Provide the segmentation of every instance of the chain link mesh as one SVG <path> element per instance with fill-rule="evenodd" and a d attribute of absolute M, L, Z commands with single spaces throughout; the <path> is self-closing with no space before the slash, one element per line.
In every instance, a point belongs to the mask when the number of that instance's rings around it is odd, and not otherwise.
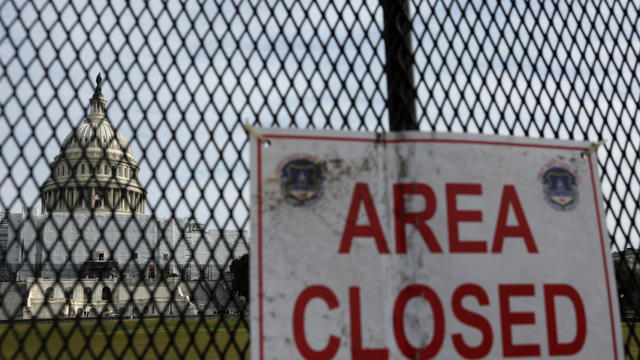
<path fill-rule="evenodd" d="M 634 327 L 640 313 L 639 199 L 640 181 L 637 174 L 640 133 L 636 120 L 640 98 L 638 4 L 631 1 L 516 2 L 452 1 L 269 1 L 248 0 L 127 2 L 123 1 L 0 1 L 0 321 L 0 358 L 51 358 L 166 357 L 249 358 L 246 274 L 249 247 L 248 140 L 241 123 L 272 127 L 318 128 L 380 132 L 418 127 L 421 131 L 460 132 L 603 141 L 597 152 L 622 312 L 626 357 L 637 358 L 640 341 Z M 92 81 L 101 72 L 103 82 Z"/>

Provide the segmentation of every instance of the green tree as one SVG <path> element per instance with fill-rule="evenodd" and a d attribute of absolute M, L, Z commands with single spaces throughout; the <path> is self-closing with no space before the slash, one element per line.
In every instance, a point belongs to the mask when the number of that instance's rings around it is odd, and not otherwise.
<path fill-rule="evenodd" d="M 631 269 L 628 264 L 624 262 L 624 257 L 614 259 L 614 265 L 617 284 L 618 295 L 620 303 L 620 307 L 623 314 L 630 311 L 633 312 L 637 312 L 640 305 L 640 273 Z"/>
<path fill-rule="evenodd" d="M 232 284 L 234 293 L 236 293 L 248 299 L 249 293 L 249 254 L 245 254 L 239 258 L 233 260 L 230 266 L 230 270 L 233 276 L 233 280 Z"/>

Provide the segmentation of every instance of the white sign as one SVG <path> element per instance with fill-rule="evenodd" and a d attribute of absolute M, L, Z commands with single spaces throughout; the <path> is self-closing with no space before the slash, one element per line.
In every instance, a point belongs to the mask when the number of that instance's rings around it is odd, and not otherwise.
<path fill-rule="evenodd" d="M 602 210 L 595 155 L 587 151 L 589 143 L 522 138 L 408 132 L 384 134 L 259 129 L 269 145 L 252 138 L 252 166 L 251 335 L 252 359 L 316 358 L 361 359 L 436 358 L 440 359 L 525 357 L 538 358 L 620 359 L 624 357 L 614 274 Z"/>

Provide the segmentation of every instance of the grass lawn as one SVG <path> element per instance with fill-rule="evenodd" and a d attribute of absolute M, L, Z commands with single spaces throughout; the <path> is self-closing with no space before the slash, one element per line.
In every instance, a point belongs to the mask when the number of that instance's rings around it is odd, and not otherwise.
<path fill-rule="evenodd" d="M 101 322 L 67 322 L 56 324 L 42 323 L 32 327 L 28 324 L 18 324 L 11 327 L 6 324 L 0 324 L 0 358 L 19 358 L 66 359 L 79 357 L 89 359 L 98 358 L 105 359 L 138 358 L 154 359 L 162 357 L 170 359 L 195 359 L 199 358 L 216 359 L 241 359 L 250 357 L 248 346 L 249 335 L 244 323 L 236 320 L 226 320 L 228 328 L 218 319 L 190 320 L 167 319 L 163 322 L 154 318 L 144 320 L 105 320 Z M 622 322 L 623 341 L 628 344 L 626 359 L 637 359 L 640 354 L 640 344 L 633 336 L 629 338 L 630 327 Z M 635 330 L 636 337 L 640 340 L 640 325 L 636 325 Z"/>
<path fill-rule="evenodd" d="M 0 358 L 40 358 L 44 359 L 93 358 L 109 359 L 132 358 L 146 358 L 193 359 L 200 358 L 215 359 L 219 358 L 230 359 L 249 358 L 248 342 L 249 334 L 244 322 L 233 320 L 226 320 L 227 327 L 218 319 L 190 320 L 166 319 L 162 321 L 155 319 L 135 320 L 104 320 L 100 322 L 67 322 L 56 324 L 42 323 L 33 327 L 29 324 L 0 325 Z"/>
<path fill-rule="evenodd" d="M 640 325 L 634 325 L 635 338 L 632 334 L 629 338 L 630 329 L 626 322 L 622 322 L 623 338 L 624 344 L 628 344 L 628 349 L 625 345 L 625 359 L 638 359 L 638 355 L 640 354 L 640 345 L 636 339 L 636 338 L 640 339 Z"/>

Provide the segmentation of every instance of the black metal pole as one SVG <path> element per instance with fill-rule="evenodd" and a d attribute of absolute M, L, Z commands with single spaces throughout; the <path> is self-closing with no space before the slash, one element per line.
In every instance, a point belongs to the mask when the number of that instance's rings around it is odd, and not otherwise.
<path fill-rule="evenodd" d="M 413 58 L 411 42 L 411 23 L 409 19 L 409 0 L 382 0 L 384 23 L 384 35 L 386 55 L 386 64 L 385 69 L 387 77 L 388 99 L 387 101 L 390 131 L 415 130 L 419 129 L 416 117 L 414 80 L 413 73 Z"/>

